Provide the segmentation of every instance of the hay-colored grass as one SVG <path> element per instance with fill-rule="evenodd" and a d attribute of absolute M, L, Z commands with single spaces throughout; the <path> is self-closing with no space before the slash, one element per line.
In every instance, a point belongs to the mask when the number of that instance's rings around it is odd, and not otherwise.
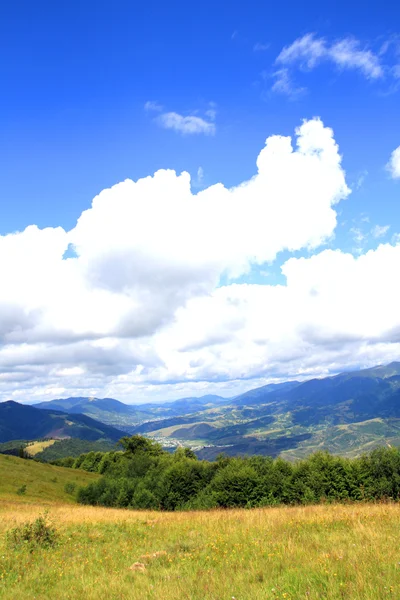
<path fill-rule="evenodd" d="M 226 600 L 378 600 L 400 598 L 400 504 L 323 505 L 311 507 L 292 507 L 184 513 L 143 512 L 79 506 L 64 489 L 66 483 L 87 483 L 99 476 L 93 474 L 41 464 L 13 457 L 0 456 L 0 598 L 7 600 Z M 59 544 L 53 548 L 11 547 L 7 541 L 7 531 L 19 525 L 33 521 L 46 511 L 59 533 Z M 24 495 L 17 495 L 16 490 L 24 481 L 27 487 Z"/>
<path fill-rule="evenodd" d="M 35 456 L 41 452 L 46 448 L 52 446 L 57 440 L 51 439 L 53 440 L 40 441 L 36 441 L 31 443 L 26 446 L 25 451 L 25 452 L 31 456 Z"/>
<path fill-rule="evenodd" d="M 20 504 L 2 501 L 0 507 L 0 597 L 9 600 L 47 599 L 124 600 L 259 600 L 263 599 L 312 600 L 320 599 L 379 600 L 385 598 L 400 598 L 400 506 L 395 504 L 280 508 L 182 513 L 156 513 L 54 504 L 50 510 L 50 516 L 62 535 L 59 545 L 51 550 L 38 549 L 31 553 L 27 550 L 10 551 L 7 547 L 4 533 L 16 524 L 35 519 L 43 510 L 42 503 Z"/>

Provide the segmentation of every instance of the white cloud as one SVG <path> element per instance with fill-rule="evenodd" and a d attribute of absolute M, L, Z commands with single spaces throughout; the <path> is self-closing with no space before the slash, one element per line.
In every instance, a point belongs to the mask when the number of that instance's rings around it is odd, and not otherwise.
<path fill-rule="evenodd" d="M 306 91 L 305 88 L 296 87 L 293 82 L 290 75 L 288 68 L 281 68 L 274 72 L 271 76 L 276 79 L 272 87 L 272 91 L 279 93 L 284 94 L 294 99 L 302 95 Z"/>
<path fill-rule="evenodd" d="M 314 34 L 309 33 L 300 38 L 296 39 L 291 45 L 283 48 L 276 60 L 277 63 L 286 64 L 300 63 L 310 69 L 314 68 L 322 58 L 326 58 L 326 44 L 324 40 L 316 38 Z"/>
<path fill-rule="evenodd" d="M 208 381 L 214 379 L 232 379 L 244 377 L 285 377 L 288 371 L 295 376 L 319 374 L 364 365 L 370 365 L 398 359 L 400 348 L 400 316 L 398 312 L 400 297 L 400 282 L 394 275 L 400 268 L 400 245 L 392 246 L 387 244 L 356 258 L 340 251 L 327 250 L 310 258 L 291 259 L 285 263 L 282 269 L 287 281 L 285 286 L 257 285 L 232 285 L 217 289 L 210 296 L 190 300 L 185 308 L 180 309 L 176 323 L 159 335 L 159 343 L 162 348 L 168 348 L 165 357 L 167 367 L 160 367 L 157 371 L 161 382 L 172 369 L 177 376 Z"/>
<path fill-rule="evenodd" d="M 284 48 L 276 59 L 276 63 L 285 65 L 296 64 L 300 64 L 300 66 L 310 69 L 314 68 L 323 61 L 329 61 L 334 63 L 338 67 L 344 69 L 355 69 L 360 71 L 369 79 L 375 79 L 383 77 L 384 73 L 379 56 L 374 54 L 370 49 L 361 49 L 359 41 L 353 38 L 345 38 L 330 44 L 323 38 L 319 38 L 310 33 L 296 40 L 289 46 Z"/>
<path fill-rule="evenodd" d="M 358 244 L 362 244 L 362 242 L 366 239 L 366 235 L 363 233 L 361 229 L 357 227 L 354 227 L 350 229 L 350 233 L 352 234 L 353 240 L 355 242 Z"/>
<path fill-rule="evenodd" d="M 377 225 L 375 225 L 371 231 L 373 237 L 375 238 L 379 238 L 384 237 L 389 230 L 390 229 L 390 225 L 381 226 Z"/>
<path fill-rule="evenodd" d="M 100 193 L 71 230 L 29 227 L 25 231 L 0 237 L 0 397 L 22 399 L 46 397 L 62 386 L 66 395 L 112 395 L 127 400 L 139 399 L 138 394 L 153 395 L 159 382 L 209 381 L 209 389 L 223 389 L 218 380 L 233 380 L 243 377 L 263 377 L 269 374 L 331 367 L 332 345 L 337 344 L 337 361 L 347 358 L 331 325 L 341 320 L 328 291 L 339 297 L 339 309 L 344 311 L 340 333 L 353 339 L 356 333 L 350 326 L 358 293 L 348 299 L 349 311 L 345 310 L 350 265 L 369 264 L 368 269 L 350 271 L 353 285 L 360 273 L 365 307 L 373 308 L 372 301 L 396 301 L 396 277 L 375 278 L 375 267 L 387 273 L 384 257 L 395 274 L 399 250 L 379 250 L 379 260 L 354 263 L 351 256 L 323 253 L 324 258 L 285 263 L 288 286 L 258 286 L 238 285 L 228 282 L 247 273 L 252 266 L 272 262 L 282 250 L 314 249 L 329 240 L 336 227 L 335 204 L 349 194 L 332 130 L 317 119 L 306 121 L 297 129 L 295 148 L 290 137 L 270 136 L 257 159 L 257 171 L 253 178 L 232 189 L 218 183 L 193 195 L 188 174 L 165 170 L 135 182 L 128 180 Z M 373 318 L 378 338 L 382 340 L 384 316 L 395 328 L 397 316 L 385 308 L 383 316 Z M 371 300 L 366 301 L 368 283 L 361 278 L 370 271 Z M 390 342 L 384 337 L 382 356 L 390 355 Z M 70 258 L 62 259 L 71 243 L 75 251 Z M 371 324 L 367 327 L 360 348 L 370 336 Z M 325 303 L 315 303 L 322 289 Z M 314 306 L 318 328 L 312 330 Z M 348 356 L 369 358 L 360 351 Z M 219 288 L 221 277 L 229 284 Z"/>
<path fill-rule="evenodd" d="M 392 178 L 400 178 L 400 145 L 399 147 L 395 149 L 392 153 L 388 165 L 387 163 L 387 168 L 391 174 Z"/>
<path fill-rule="evenodd" d="M 212 121 L 214 121 L 216 118 L 217 112 L 215 108 L 209 108 L 205 113 L 206 116 Z"/>
<path fill-rule="evenodd" d="M 149 112 L 153 111 L 154 112 L 160 112 L 163 110 L 163 106 L 158 103 L 154 101 L 147 101 L 144 106 L 145 111 Z"/>
<path fill-rule="evenodd" d="M 198 116 L 190 115 L 186 117 L 175 112 L 168 112 L 162 114 L 157 118 L 157 122 L 164 128 L 171 129 L 186 135 L 189 134 L 199 134 L 214 135 L 216 131 L 216 127 L 214 122 L 206 120 Z M 216 117 L 214 113 L 212 117 Z"/>
<path fill-rule="evenodd" d="M 384 77 L 384 71 L 380 61 L 379 57 L 370 50 L 364 49 L 360 49 L 360 42 L 352 38 L 346 38 L 335 43 L 328 49 L 328 57 L 339 67 L 345 69 L 356 69 L 363 73 L 367 79 L 378 79 Z"/>
<path fill-rule="evenodd" d="M 368 79 L 375 80 L 384 78 L 385 70 L 379 55 L 375 54 L 368 48 L 362 48 L 359 41 L 351 37 L 340 39 L 330 43 L 324 38 L 318 37 L 311 32 L 297 39 L 290 45 L 282 49 L 275 62 L 282 67 L 276 73 L 279 77 L 273 87 L 274 91 L 291 95 L 291 90 L 294 86 L 290 76 L 289 67 L 299 66 L 302 70 L 311 70 L 324 62 L 329 62 L 341 70 L 357 70 Z"/>

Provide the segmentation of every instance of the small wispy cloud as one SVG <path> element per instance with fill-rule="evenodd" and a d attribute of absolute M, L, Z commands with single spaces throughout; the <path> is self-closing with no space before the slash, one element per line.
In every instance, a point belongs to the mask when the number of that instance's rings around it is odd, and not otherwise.
<path fill-rule="evenodd" d="M 183 115 L 173 111 L 164 112 L 164 107 L 158 102 L 148 100 L 144 106 L 144 110 L 148 113 L 160 113 L 153 118 L 157 124 L 165 129 L 170 129 L 185 135 L 199 134 L 214 135 L 216 131 L 215 121 L 217 113 L 216 109 L 217 105 L 213 102 L 208 102 L 208 109 L 203 112 L 204 118 L 198 115 L 198 111 L 194 111 L 195 114 Z"/>
<path fill-rule="evenodd" d="M 400 178 L 400 147 L 399 145 L 392 153 L 388 163 L 386 166 L 387 170 L 391 173 L 391 177 L 395 179 Z"/>
<path fill-rule="evenodd" d="M 144 106 L 145 111 L 150 112 L 160 112 L 163 110 L 163 106 L 158 103 L 154 101 L 147 101 Z"/>
<path fill-rule="evenodd" d="M 370 49 L 362 48 L 360 42 L 354 38 L 347 37 L 330 44 L 323 38 L 317 38 L 314 33 L 309 33 L 297 39 L 289 46 L 284 48 L 278 56 L 276 60 L 277 64 L 289 65 L 298 64 L 302 67 L 310 70 L 314 68 L 323 61 L 329 61 L 341 69 L 353 69 L 361 71 L 364 76 L 369 79 L 376 79 L 384 77 L 384 70 L 379 56 L 373 53 Z"/>
<path fill-rule="evenodd" d="M 358 175 L 353 185 L 354 189 L 360 189 L 364 183 L 367 176 L 368 176 L 368 172 L 369 171 L 365 170 L 358 174 Z"/>
<path fill-rule="evenodd" d="M 368 80 L 383 80 L 387 74 L 394 78 L 397 71 L 390 72 L 398 67 L 389 67 L 382 62 L 382 53 L 375 53 L 369 48 L 362 45 L 360 41 L 353 37 L 347 37 L 330 42 L 326 39 L 318 36 L 314 33 L 307 33 L 282 49 L 275 61 L 277 69 L 274 74 L 277 79 L 272 87 L 273 91 L 293 97 L 293 90 L 299 89 L 303 92 L 305 88 L 297 88 L 293 81 L 292 72 L 296 67 L 302 71 L 311 71 L 324 63 L 329 63 L 340 71 L 349 70 L 357 71 Z"/>
<path fill-rule="evenodd" d="M 262 52 L 267 50 L 270 48 L 270 44 L 268 43 L 256 43 L 253 47 L 253 51 L 256 52 Z"/>
<path fill-rule="evenodd" d="M 272 76 L 275 80 L 272 86 L 272 91 L 277 93 L 284 94 L 288 96 L 293 99 L 297 98 L 305 93 L 305 88 L 295 86 L 294 82 L 293 82 L 288 69 L 286 68 L 282 68 L 274 72 Z"/>
<path fill-rule="evenodd" d="M 390 225 L 381 226 L 377 225 L 376 225 L 372 228 L 371 233 L 374 238 L 380 238 L 385 236 L 389 230 L 390 229 Z"/>
<path fill-rule="evenodd" d="M 204 187 L 204 182 L 205 184 L 204 177 L 204 170 L 202 166 L 199 166 L 195 177 L 192 177 L 191 183 L 193 188 L 198 189 L 200 189 Z"/>
<path fill-rule="evenodd" d="M 184 116 L 175 112 L 168 112 L 162 114 L 156 119 L 159 125 L 164 128 L 173 130 L 186 135 L 201 134 L 210 135 L 214 135 L 216 131 L 215 123 L 207 120 L 195 115 Z"/>
<path fill-rule="evenodd" d="M 359 245 L 363 243 L 366 238 L 366 235 L 362 232 L 360 228 L 358 228 L 354 227 L 350 229 L 350 233 L 352 234 L 353 241 L 357 244 Z"/>

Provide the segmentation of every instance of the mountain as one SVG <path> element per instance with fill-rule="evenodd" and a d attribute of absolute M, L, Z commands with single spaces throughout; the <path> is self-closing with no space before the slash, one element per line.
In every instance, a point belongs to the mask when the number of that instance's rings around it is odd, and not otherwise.
<path fill-rule="evenodd" d="M 81 413 L 130 433 L 144 434 L 159 440 L 164 446 L 191 445 L 203 458 L 212 458 L 222 452 L 229 454 L 269 454 L 273 456 L 280 454 L 289 458 L 301 457 L 315 450 L 323 449 L 351 456 L 385 443 L 400 445 L 400 362 L 393 362 L 388 365 L 303 381 L 291 381 L 259 387 L 232 398 L 209 395 L 198 398 L 190 397 L 158 404 L 150 403 L 130 406 L 110 398 L 71 398 L 42 403 L 36 407 L 62 410 L 76 416 Z"/>
<path fill-rule="evenodd" d="M 146 421 L 151 420 L 179 416 L 196 412 L 229 402 L 227 399 L 214 395 L 208 395 L 201 397 L 191 397 L 163 403 L 151 403 L 136 405 L 128 405 L 112 398 L 74 397 L 43 402 L 32 405 L 36 408 L 56 410 L 73 414 L 84 414 L 104 423 L 129 431 L 134 427 Z"/>
<path fill-rule="evenodd" d="M 315 425 L 327 421 L 331 424 L 349 423 L 378 417 L 400 417 L 400 362 L 394 362 L 386 366 L 376 367 L 360 371 L 343 373 L 335 376 L 311 380 L 291 386 L 289 389 L 281 388 L 272 391 L 261 388 L 240 396 L 233 401 L 234 405 L 239 406 L 247 405 L 254 402 L 249 394 L 256 393 L 256 403 L 263 406 L 263 415 L 272 415 L 289 411 L 292 413 L 293 424 L 306 426 Z"/>
<path fill-rule="evenodd" d="M 117 442 L 125 433 L 95 420 L 85 415 L 65 413 L 59 411 L 39 409 L 33 406 L 24 405 L 11 401 L 0 403 L 0 442 L 5 442 L 16 439 L 25 440 L 30 440 L 42 438 L 76 438 L 93 441 L 105 439 Z"/>
<path fill-rule="evenodd" d="M 383 443 L 400 444 L 400 362 L 394 362 L 388 365 L 302 382 L 294 381 L 260 387 L 240 395 L 214 408 L 176 417 L 148 421 L 134 428 L 132 432 L 149 435 L 164 443 L 186 443 L 198 448 L 198 454 L 203 458 L 213 458 L 222 451 L 230 455 L 253 453 L 277 455 L 282 453 L 288 457 L 299 457 L 318 449 L 325 449 L 343 454 L 353 455 Z"/>
<path fill-rule="evenodd" d="M 83 413 L 86 411 L 94 411 L 98 410 L 123 414 L 136 414 L 137 411 L 132 407 L 112 398 L 102 398 L 104 399 L 89 397 L 70 397 L 72 398 L 61 399 L 57 399 L 36 404 L 32 406 L 43 409 L 55 409 L 63 412 L 76 413 Z"/>

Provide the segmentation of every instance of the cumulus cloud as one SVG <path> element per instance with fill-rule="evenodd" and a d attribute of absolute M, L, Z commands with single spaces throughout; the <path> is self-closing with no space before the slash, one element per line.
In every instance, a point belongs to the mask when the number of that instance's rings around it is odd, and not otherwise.
<path fill-rule="evenodd" d="M 157 119 L 157 121 L 162 128 L 174 130 L 185 135 L 197 134 L 214 135 L 216 131 L 215 123 L 211 120 L 207 121 L 207 120 L 195 115 L 184 116 L 174 112 L 169 112 L 161 114 Z M 215 116 L 214 111 L 213 112 L 213 116 Z"/>
<path fill-rule="evenodd" d="M 399 147 L 395 149 L 392 153 L 389 161 L 387 165 L 387 168 L 394 179 L 400 178 L 400 145 Z"/>
<path fill-rule="evenodd" d="M 324 251 L 307 259 L 291 259 L 282 266 L 287 283 L 279 286 L 238 284 L 234 280 L 258 266 L 261 270 L 283 250 L 316 249 L 330 239 L 336 228 L 335 205 L 349 194 L 334 133 L 318 119 L 311 119 L 296 129 L 296 139 L 275 135 L 268 138 L 257 159 L 256 174 L 233 189 L 218 183 L 193 194 L 189 174 L 163 170 L 137 181 L 128 180 L 101 192 L 81 215 L 73 229 L 29 227 L 21 232 L 0 237 L 0 397 L 22 399 L 69 395 L 109 395 L 132 401 L 166 393 L 174 395 L 196 390 L 240 392 L 248 378 L 257 378 L 246 387 L 270 377 L 284 377 L 289 373 L 304 376 L 353 364 L 379 362 L 395 357 L 400 345 L 399 282 L 394 275 L 400 267 L 400 245 L 385 245 L 358 258 L 338 252 Z"/>
<path fill-rule="evenodd" d="M 206 380 L 251 377 L 285 377 L 289 369 L 292 375 L 306 376 L 384 362 L 398 359 L 400 348 L 400 317 L 398 313 L 398 304 L 400 300 L 400 282 L 392 275 L 400 268 L 400 247 L 387 244 L 358 257 L 338 251 L 326 250 L 310 258 L 290 259 L 283 266 L 282 271 L 286 278 L 286 285 L 232 285 L 219 288 L 207 297 L 192 299 L 179 313 L 178 320 L 159 336 L 168 352 L 166 358 L 168 369 L 163 366 L 158 370 L 161 381 L 169 369 L 189 378 Z"/>

